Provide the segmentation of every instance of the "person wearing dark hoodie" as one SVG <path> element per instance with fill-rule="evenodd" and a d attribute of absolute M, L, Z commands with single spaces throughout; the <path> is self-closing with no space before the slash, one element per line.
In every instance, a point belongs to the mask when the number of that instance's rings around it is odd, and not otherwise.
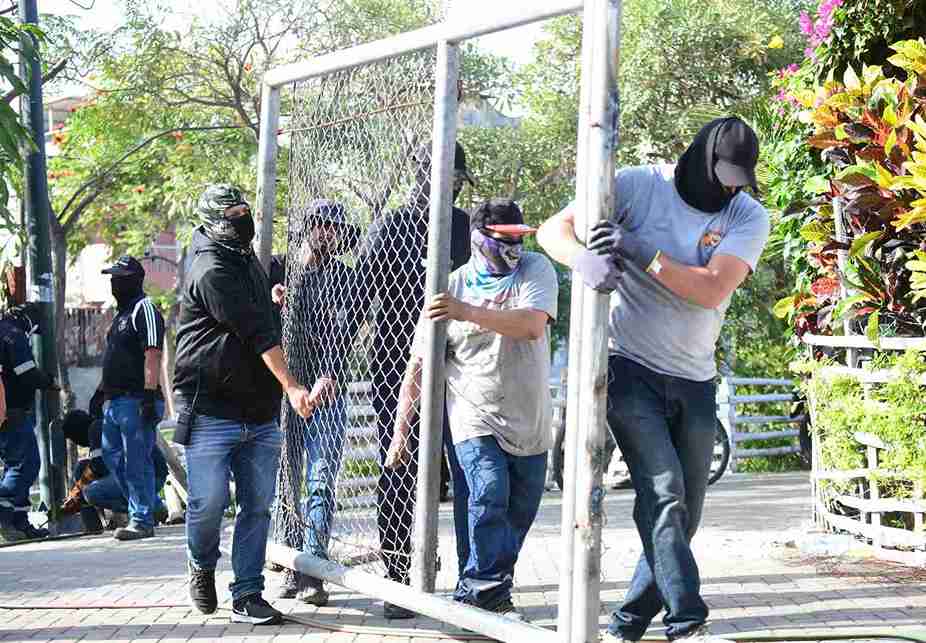
<path fill-rule="evenodd" d="M 700 576 L 690 545 L 701 518 L 713 447 L 715 419 L 715 345 L 733 292 L 755 268 L 769 235 L 769 219 L 765 209 L 742 189 L 747 186 L 757 191 L 755 168 L 759 151 L 757 135 L 740 119 L 731 117 L 714 120 L 701 130 L 676 164 L 629 167 L 616 173 L 613 215 L 592 228 L 585 247 L 576 238 L 574 223 L 577 212 L 574 203 L 543 224 L 537 240 L 554 259 L 572 268 L 589 288 L 612 294 L 609 325 L 608 423 L 630 471 L 636 494 L 634 517 L 644 550 L 621 606 L 614 613 L 604 640 L 639 641 L 658 612 L 665 610 L 664 622 L 668 639 L 713 640 L 706 625 L 709 610 L 700 594 Z"/>
<path fill-rule="evenodd" d="M 115 530 L 114 539 L 132 541 L 153 536 L 158 504 L 153 456 L 157 424 L 163 416 L 164 403 L 159 381 L 165 326 L 161 313 L 143 291 L 145 272 L 142 266 L 133 256 L 123 256 L 101 273 L 111 275 L 111 289 L 117 305 L 117 311 L 107 335 L 100 388 L 105 400 L 102 427 L 102 458 L 128 501 L 129 525 Z"/>
<path fill-rule="evenodd" d="M 4 464 L 0 482 L 0 542 L 7 543 L 46 537 L 49 532 L 43 528 L 36 528 L 29 522 L 30 488 L 37 478 L 40 470 L 40 456 L 34 428 L 35 390 L 55 388 L 53 379 L 36 365 L 30 343 L 31 336 L 39 331 L 39 308 L 31 302 L 11 309 L 0 316 L 0 459 Z"/>
<path fill-rule="evenodd" d="M 261 625 L 282 623 L 282 614 L 263 600 L 265 552 L 282 442 L 278 421 L 282 393 L 300 416 L 307 419 L 317 404 L 330 393 L 330 381 L 320 380 L 311 394 L 289 371 L 280 344 L 280 330 L 273 314 L 269 281 L 251 246 L 256 229 L 251 210 L 238 188 L 225 184 L 209 185 L 196 205 L 202 225 L 193 234 L 191 264 L 181 299 L 174 384 L 175 406 L 178 410 L 178 427 L 173 440 L 185 445 L 188 474 L 187 542 L 191 601 L 200 612 L 211 615 L 218 608 L 214 571 L 218 560 L 222 519 L 228 500 L 230 475 L 234 474 L 237 511 L 233 544 L 232 621 Z"/>

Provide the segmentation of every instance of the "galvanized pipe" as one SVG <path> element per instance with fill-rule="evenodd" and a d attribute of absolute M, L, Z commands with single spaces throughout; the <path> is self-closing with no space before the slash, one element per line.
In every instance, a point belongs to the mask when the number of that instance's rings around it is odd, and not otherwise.
<path fill-rule="evenodd" d="M 277 135 L 280 119 L 280 88 L 265 86 L 262 89 L 259 140 L 257 180 L 257 232 L 254 243 L 258 257 L 265 270 L 269 271 L 269 266 L 272 254 L 273 228 L 276 194 L 277 158 Z"/>
<path fill-rule="evenodd" d="M 602 473 L 607 464 L 605 460 L 607 389 L 607 344 L 609 297 L 587 289 L 583 302 L 580 355 L 578 462 L 576 477 L 576 492 L 574 550 L 573 619 L 570 637 L 571 643 L 592 643 L 597 641 L 600 601 L 601 530 L 603 519 L 603 500 Z M 582 72 L 588 75 L 590 98 L 588 111 L 580 112 L 580 127 L 588 129 L 587 154 L 578 158 L 577 184 L 581 190 L 586 190 L 585 207 L 577 212 L 577 228 L 587 231 L 598 221 L 609 218 L 614 209 L 614 152 L 618 131 L 618 93 L 617 80 L 620 28 L 621 0 L 588 0 L 583 21 L 584 29 L 592 31 L 587 41 L 593 49 L 592 64 Z"/>
<path fill-rule="evenodd" d="M 415 509 L 415 545 L 412 570 L 414 588 L 424 592 L 433 592 L 435 584 L 438 529 L 439 488 L 442 451 L 445 375 L 446 322 L 429 323 L 424 325 L 426 350 L 423 363 L 420 411 L 417 495 Z M 453 178 L 453 166 L 456 138 L 457 108 L 457 85 L 459 73 L 459 48 L 445 41 L 438 44 L 433 133 L 431 157 L 431 190 L 429 202 L 428 244 L 425 289 L 426 300 L 447 290 L 451 259 L 450 254 Z"/>
<path fill-rule="evenodd" d="M 345 567 L 336 562 L 322 559 L 276 543 L 268 543 L 267 560 L 310 576 L 336 584 L 356 592 L 393 603 L 420 614 L 503 641 L 513 643 L 559 643 L 560 639 L 555 632 L 526 623 L 522 623 L 496 614 L 431 594 L 424 594 L 412 588 L 367 572 Z"/>
<path fill-rule="evenodd" d="M 575 591 L 582 591 L 575 582 L 574 571 L 575 562 L 574 539 L 576 525 L 575 510 L 578 494 L 576 487 L 580 420 L 579 399 L 581 372 L 581 351 L 584 327 L 582 323 L 586 291 L 580 275 L 573 273 L 571 283 L 566 419 L 563 461 L 563 493 L 562 497 L 560 590 L 558 606 L 558 631 L 562 641 L 569 642 L 573 626 L 573 596 Z M 587 166 L 577 160 L 587 158 L 589 141 L 587 122 L 592 96 L 589 70 L 593 67 L 592 61 L 594 52 L 591 39 L 593 30 L 583 29 L 581 53 L 581 76 L 578 108 L 579 122 L 576 153 L 577 163 L 575 208 L 576 212 L 576 234 L 581 241 L 586 240 L 586 229 L 578 223 L 585 219 L 579 214 L 587 209 Z"/>
<path fill-rule="evenodd" d="M 547 0 L 538 6 L 502 15 L 480 15 L 472 22 L 460 24 L 441 23 L 358 46 L 347 50 L 324 55 L 311 60 L 282 66 L 268 71 L 263 80 L 265 85 L 277 88 L 288 83 L 305 80 L 403 54 L 424 50 L 444 42 L 454 43 L 574 12 L 582 9 L 585 3 L 581 0 Z"/>

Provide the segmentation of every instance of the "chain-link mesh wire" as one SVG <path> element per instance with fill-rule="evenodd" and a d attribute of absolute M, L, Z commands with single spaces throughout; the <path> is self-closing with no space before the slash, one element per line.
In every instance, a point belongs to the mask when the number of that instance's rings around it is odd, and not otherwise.
<path fill-rule="evenodd" d="M 288 248 L 285 262 L 284 351 L 295 377 L 311 386 L 319 377 L 330 376 L 338 382 L 335 395 L 306 422 L 285 405 L 282 423 L 285 437 L 274 524 L 275 539 L 289 546 L 407 582 L 411 563 L 417 470 L 417 426 L 412 433 L 408 465 L 385 471 L 382 464 L 391 439 L 400 389 L 424 295 L 435 58 L 433 50 L 393 58 L 294 85 L 286 129 L 289 137 Z"/>

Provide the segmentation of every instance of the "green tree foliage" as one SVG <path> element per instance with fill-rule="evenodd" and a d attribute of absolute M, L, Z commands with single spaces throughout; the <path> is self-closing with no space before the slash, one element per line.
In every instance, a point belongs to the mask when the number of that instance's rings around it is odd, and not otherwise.
<path fill-rule="evenodd" d="M 617 156 L 619 166 L 674 161 L 690 141 L 697 129 L 717 114 L 740 113 L 750 116 L 761 109 L 772 82 L 768 73 L 796 57 L 804 43 L 794 29 L 802 3 L 783 0 L 739 0 L 729 3 L 701 2 L 694 0 L 636 0 L 624 3 L 619 78 L 621 96 L 620 143 Z M 464 129 L 460 133 L 478 181 L 477 190 L 464 193 L 465 205 L 473 205 L 486 196 L 503 195 L 519 200 L 529 221 L 537 224 L 562 208 L 573 198 L 582 22 L 575 16 L 550 21 L 545 36 L 535 47 L 535 62 L 515 71 L 515 92 L 524 114 L 519 129 Z M 784 279 L 776 267 L 769 275 L 747 281 L 743 295 L 738 293 L 730 313 L 732 333 L 725 345 L 756 346 L 745 340 L 751 323 L 762 323 L 767 358 L 755 360 L 747 355 L 736 366 L 750 372 L 767 367 L 781 347 L 784 324 L 773 320 L 768 303 L 776 299 Z M 561 270 L 560 337 L 567 331 L 569 286 L 568 273 Z M 763 312 L 753 314 L 748 306 L 763 301 Z"/>

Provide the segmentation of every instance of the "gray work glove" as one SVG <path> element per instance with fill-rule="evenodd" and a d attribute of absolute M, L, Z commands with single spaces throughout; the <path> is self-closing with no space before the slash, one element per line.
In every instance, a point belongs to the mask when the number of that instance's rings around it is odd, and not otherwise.
<path fill-rule="evenodd" d="M 574 270 L 579 274 L 586 285 L 601 293 L 609 293 L 617 288 L 622 274 L 621 258 L 608 252 L 601 253 L 592 251 L 588 249 L 582 249 L 576 257 L 574 263 Z"/>
<path fill-rule="evenodd" d="M 655 247 L 633 235 L 629 235 L 621 226 L 605 219 L 597 223 L 592 227 L 587 245 L 588 250 L 601 254 L 608 253 L 624 257 L 645 271 L 649 268 L 658 251 Z"/>

